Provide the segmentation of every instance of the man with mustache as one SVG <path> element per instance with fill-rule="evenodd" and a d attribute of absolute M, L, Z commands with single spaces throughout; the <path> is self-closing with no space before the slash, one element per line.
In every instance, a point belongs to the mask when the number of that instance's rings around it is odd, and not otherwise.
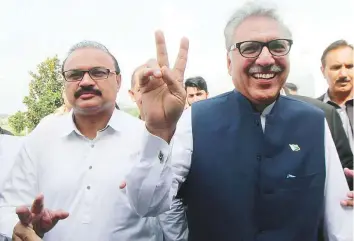
<path fill-rule="evenodd" d="M 0 233 L 10 238 L 15 225 L 20 220 L 22 225 L 33 229 L 37 236 L 47 241 L 71 241 L 78 240 L 89 241 L 106 240 L 163 241 L 165 233 L 171 231 L 163 225 L 173 225 L 173 233 L 167 237 L 179 236 L 172 240 L 182 240 L 187 225 L 181 216 L 175 217 L 173 210 L 165 216 L 142 218 L 132 209 L 126 196 L 126 190 L 118 188 L 121 182 L 132 166 L 134 160 L 141 152 L 140 146 L 136 143 L 144 129 L 144 122 L 116 108 L 115 103 L 121 84 L 120 68 L 116 59 L 103 44 L 90 41 L 84 41 L 72 46 L 63 64 L 62 71 L 65 82 L 65 92 L 72 109 L 69 114 L 54 116 L 39 124 L 26 138 L 19 156 L 16 161 L 0 195 Z"/>
<path fill-rule="evenodd" d="M 344 128 L 352 150 L 354 153 L 353 116 L 353 91 L 354 93 L 353 84 L 353 58 L 354 54 L 352 45 L 348 44 L 345 40 L 339 40 L 330 44 L 324 51 L 321 58 L 321 70 L 325 79 L 326 79 L 329 87 L 327 92 L 320 97 L 318 99 L 335 107 L 340 115 Z"/>
<path fill-rule="evenodd" d="M 327 237 L 331 241 L 352 241 L 352 209 L 345 209 L 340 203 L 349 189 L 323 112 L 314 106 L 279 94 L 288 76 L 290 68 L 289 53 L 293 42 L 290 30 L 282 23 L 274 9 L 257 1 L 252 1 L 237 10 L 226 25 L 225 32 L 228 71 L 232 78 L 236 90 L 196 103 L 183 112 L 186 94 L 182 82 L 188 56 L 188 40 L 182 38 L 180 52 L 174 67 L 170 67 L 163 33 L 157 33 L 157 61 L 148 61 L 146 70 L 139 72 L 146 128 L 144 144 L 150 155 L 142 154 L 126 179 L 126 190 L 132 205 L 141 216 L 154 216 L 169 208 L 171 201 L 177 196 L 183 198 L 186 204 L 189 230 L 189 241 L 285 241 L 317 241 L 320 222 L 324 217 Z"/>

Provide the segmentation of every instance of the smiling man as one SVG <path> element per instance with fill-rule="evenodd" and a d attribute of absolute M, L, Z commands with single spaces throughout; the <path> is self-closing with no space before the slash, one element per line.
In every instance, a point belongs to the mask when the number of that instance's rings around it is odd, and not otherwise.
<path fill-rule="evenodd" d="M 141 90 L 146 123 L 144 150 L 126 180 L 127 193 L 131 204 L 141 216 L 153 216 L 168 209 L 176 196 L 183 198 L 186 204 L 189 229 L 189 241 L 232 241 L 236 240 L 251 241 L 317 241 L 320 224 L 324 218 L 326 235 L 330 241 L 352 241 L 352 209 L 346 209 L 340 205 L 349 190 L 323 111 L 309 104 L 279 94 L 288 77 L 290 66 L 289 55 L 293 41 L 291 33 L 278 16 L 276 10 L 270 7 L 269 2 L 251 1 L 236 11 L 227 24 L 225 30 L 227 66 L 236 90 L 196 103 L 183 112 L 186 93 L 182 82 L 188 56 L 188 40 L 182 39 L 179 55 L 173 69 L 168 60 L 164 35 L 156 33 L 157 62 L 149 64 L 140 75 Z"/>

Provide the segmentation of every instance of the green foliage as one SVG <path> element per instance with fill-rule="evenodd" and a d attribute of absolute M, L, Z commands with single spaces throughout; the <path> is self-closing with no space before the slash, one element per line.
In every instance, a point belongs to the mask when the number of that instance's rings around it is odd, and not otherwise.
<path fill-rule="evenodd" d="M 37 66 L 37 71 L 29 73 L 32 79 L 29 85 L 29 95 L 24 98 L 23 102 L 27 107 L 27 112 L 23 112 L 24 117 L 24 121 L 20 118 L 20 114 L 16 113 L 18 117 L 11 118 L 10 124 L 14 130 L 14 131 L 18 131 L 20 127 L 24 127 L 23 130 L 27 127 L 29 131 L 33 130 L 35 128 L 42 118 L 52 113 L 63 104 L 62 93 L 63 86 L 63 82 L 61 74 L 61 68 L 59 60 L 56 55 L 52 58 L 48 58 Z"/>
<path fill-rule="evenodd" d="M 11 128 L 15 133 L 17 135 L 19 135 L 25 130 L 26 126 L 26 115 L 24 112 L 18 111 L 13 115 L 9 117 L 8 122 L 8 123 Z"/>
<path fill-rule="evenodd" d="M 126 108 L 128 109 L 124 109 L 122 110 L 132 115 L 133 116 L 138 117 L 139 115 L 139 109 L 137 108 Z"/>

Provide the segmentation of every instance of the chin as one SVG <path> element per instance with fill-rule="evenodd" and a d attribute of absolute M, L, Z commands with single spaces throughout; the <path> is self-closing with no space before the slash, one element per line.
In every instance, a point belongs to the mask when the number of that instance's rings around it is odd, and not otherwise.
<path fill-rule="evenodd" d="M 264 90 L 259 90 L 252 92 L 250 92 L 251 97 L 255 102 L 260 103 L 271 103 L 275 101 L 275 100 L 278 96 L 279 92 L 276 90 L 272 89 Z"/>

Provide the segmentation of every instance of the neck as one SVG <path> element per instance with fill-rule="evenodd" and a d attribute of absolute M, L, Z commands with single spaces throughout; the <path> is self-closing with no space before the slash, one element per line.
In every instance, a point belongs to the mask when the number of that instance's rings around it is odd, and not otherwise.
<path fill-rule="evenodd" d="M 74 110 L 74 118 L 76 126 L 81 133 L 82 134 L 86 137 L 92 140 L 96 137 L 98 131 L 104 129 L 107 125 L 113 113 L 113 110 L 107 110 L 107 111 L 96 113 L 92 115 L 85 115 L 81 113 L 76 113 Z"/>
<path fill-rule="evenodd" d="M 351 99 L 353 99 L 353 95 L 354 89 L 350 90 L 352 91 L 346 92 L 340 92 L 334 93 L 330 91 L 328 91 L 328 93 L 330 100 L 334 102 L 339 105 L 341 105 L 345 103 L 347 101 Z"/>

